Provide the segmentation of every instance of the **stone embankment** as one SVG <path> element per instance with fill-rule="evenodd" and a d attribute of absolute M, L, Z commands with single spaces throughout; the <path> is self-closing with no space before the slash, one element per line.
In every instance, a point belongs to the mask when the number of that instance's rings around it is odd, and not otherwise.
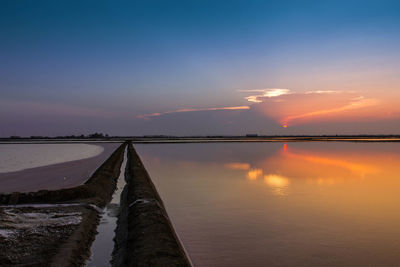
<path fill-rule="evenodd" d="M 116 244 L 114 252 L 114 266 L 191 266 L 190 260 L 187 256 L 183 247 L 173 228 L 162 201 L 144 166 L 131 143 L 128 146 L 128 162 L 126 172 L 127 185 L 122 194 L 121 204 L 122 206 L 117 229 Z"/>

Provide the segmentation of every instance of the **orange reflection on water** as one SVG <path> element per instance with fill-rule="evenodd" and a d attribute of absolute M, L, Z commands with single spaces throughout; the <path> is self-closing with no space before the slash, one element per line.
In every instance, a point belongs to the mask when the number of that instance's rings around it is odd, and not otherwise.
<path fill-rule="evenodd" d="M 260 161 L 252 163 L 241 163 L 237 162 L 233 163 L 225 164 L 226 167 L 235 170 L 239 170 L 246 171 L 245 175 L 247 180 L 257 180 L 263 177 L 265 184 L 272 188 L 277 189 L 288 188 L 293 179 L 306 181 L 308 184 L 323 185 L 331 185 L 363 179 L 366 177 L 374 177 L 378 176 L 385 177 L 390 177 L 397 173 L 397 168 L 400 157 L 398 154 L 387 152 L 364 153 L 361 151 L 341 151 L 295 149 L 289 148 L 286 143 L 279 152 Z M 283 194 L 281 189 L 280 194 Z"/>
<path fill-rule="evenodd" d="M 250 164 L 246 163 L 235 162 L 231 163 L 225 164 L 225 167 L 229 169 L 236 170 L 246 170 L 250 169 Z"/>
<path fill-rule="evenodd" d="M 287 190 L 290 183 L 290 180 L 286 177 L 279 175 L 275 174 L 271 174 L 269 175 L 264 175 L 264 182 L 273 189 L 275 194 L 280 195 L 285 195 Z"/>
<path fill-rule="evenodd" d="M 358 176 L 363 177 L 367 174 L 375 174 L 379 171 L 379 167 L 374 163 L 377 159 L 366 158 L 365 155 L 357 155 L 357 159 L 353 156 L 349 157 L 345 155 L 324 154 L 322 155 L 313 155 L 308 152 L 304 151 L 298 151 L 294 153 L 290 152 L 284 147 L 283 151 L 285 159 L 290 162 L 292 161 L 289 159 L 297 160 L 303 164 L 307 162 L 313 166 L 318 168 L 322 167 L 326 168 L 327 166 L 334 167 L 333 170 L 336 169 L 341 168 L 349 170 Z M 324 170 L 323 173 L 327 173 Z"/>
<path fill-rule="evenodd" d="M 247 179 L 251 180 L 255 180 L 263 174 L 263 170 L 261 169 L 250 169 L 247 173 Z"/>

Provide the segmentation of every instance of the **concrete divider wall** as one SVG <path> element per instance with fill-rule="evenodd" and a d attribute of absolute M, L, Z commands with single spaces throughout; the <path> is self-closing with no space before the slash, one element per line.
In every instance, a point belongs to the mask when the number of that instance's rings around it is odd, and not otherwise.
<path fill-rule="evenodd" d="M 117 233 L 116 242 L 117 244 L 114 253 L 114 266 L 191 266 L 190 261 L 185 252 L 173 228 L 162 201 L 144 166 L 131 143 L 128 146 L 128 160 L 126 177 L 127 185 L 122 195 L 121 211 Z"/>

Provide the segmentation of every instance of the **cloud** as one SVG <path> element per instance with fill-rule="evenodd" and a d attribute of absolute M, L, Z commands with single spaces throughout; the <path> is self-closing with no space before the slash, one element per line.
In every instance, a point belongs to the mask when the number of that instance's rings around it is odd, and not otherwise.
<path fill-rule="evenodd" d="M 342 91 L 323 90 L 317 90 L 315 91 L 308 91 L 304 93 L 307 94 L 315 94 L 313 93 L 320 94 L 325 94 L 334 93 L 338 93 Z"/>
<path fill-rule="evenodd" d="M 359 111 L 363 111 L 365 117 L 365 112 L 368 107 L 376 106 L 379 102 L 375 99 L 366 98 L 354 92 L 334 91 L 307 91 L 303 93 L 295 93 L 288 90 L 283 93 L 273 97 L 269 96 L 257 96 L 257 102 L 250 107 L 269 117 L 274 119 L 284 126 L 298 124 L 318 119 L 331 119 L 339 116 L 342 120 L 356 115 L 363 116 Z"/>
<path fill-rule="evenodd" d="M 293 121 L 297 120 L 326 115 L 329 115 L 357 109 L 376 105 L 377 101 L 373 99 L 364 99 L 364 97 L 360 97 L 353 100 L 353 101 L 346 105 L 334 108 L 327 109 L 317 110 L 302 114 L 289 116 L 285 117 L 282 121 L 282 125 L 287 125 Z"/>
<path fill-rule="evenodd" d="M 272 134 L 281 130 L 281 126 L 275 121 L 258 112 L 249 109 L 237 110 L 225 110 L 209 110 L 198 112 L 178 112 L 142 119 L 133 120 L 131 125 L 134 130 L 146 135 L 160 134 L 167 135 L 242 135 L 254 133 Z"/>
<path fill-rule="evenodd" d="M 251 108 L 248 106 L 232 106 L 230 107 L 208 108 L 194 108 L 180 109 L 172 111 L 168 111 L 159 113 L 155 113 L 138 115 L 137 118 L 142 119 L 148 119 L 152 117 L 156 117 L 169 114 L 178 113 L 189 112 L 208 111 L 228 110 L 247 110 Z"/>
<path fill-rule="evenodd" d="M 192 114 L 192 118 L 196 118 L 195 113 L 201 111 L 223 111 L 237 110 L 250 111 L 243 114 L 249 122 L 255 123 L 256 113 L 262 116 L 271 128 L 276 128 L 271 124 L 271 120 L 280 125 L 285 127 L 289 126 L 335 120 L 344 122 L 355 118 L 359 118 L 369 116 L 376 116 L 371 108 L 379 104 L 378 100 L 365 97 L 356 92 L 325 90 L 319 90 L 300 92 L 294 92 L 288 89 L 273 88 L 261 89 L 238 90 L 238 92 L 248 94 L 244 97 L 250 104 L 243 106 L 234 106 L 210 108 L 192 108 L 180 109 L 169 111 L 138 115 L 137 118 L 148 120 L 155 117 L 162 117 L 165 121 L 164 115 L 175 114 Z M 232 114 L 224 113 L 226 120 L 225 126 L 230 123 L 237 123 Z"/>
<path fill-rule="evenodd" d="M 261 98 L 265 97 L 269 98 L 273 97 L 277 97 L 283 95 L 290 94 L 290 90 L 288 89 L 270 88 L 266 88 L 268 89 L 258 89 L 242 90 L 238 90 L 239 92 L 250 93 L 257 93 L 259 94 L 251 95 L 244 98 L 250 102 L 259 103 L 263 102 L 262 101 Z"/>

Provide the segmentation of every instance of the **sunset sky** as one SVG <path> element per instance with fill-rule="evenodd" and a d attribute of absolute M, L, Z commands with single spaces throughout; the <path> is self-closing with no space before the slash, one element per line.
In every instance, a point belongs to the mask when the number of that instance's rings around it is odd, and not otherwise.
<path fill-rule="evenodd" d="M 177 1 L 82 1 L 2 0 L 0 4 L 0 136 L 61 135 L 101 132 L 116 135 L 168 134 L 177 135 L 248 134 L 400 134 L 400 2 L 387 0 L 278 1 L 227 0 Z"/>

